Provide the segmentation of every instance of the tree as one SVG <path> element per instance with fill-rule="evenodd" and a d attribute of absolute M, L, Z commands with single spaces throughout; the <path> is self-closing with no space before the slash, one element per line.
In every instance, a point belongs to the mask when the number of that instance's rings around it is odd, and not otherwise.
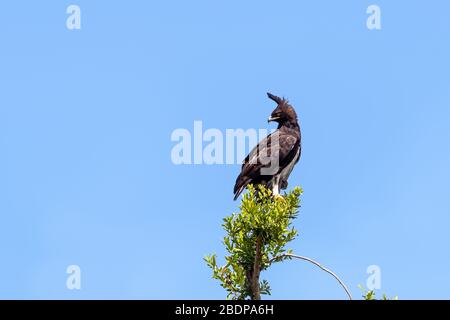
<path fill-rule="evenodd" d="M 226 264 L 222 266 L 217 265 L 217 258 L 215 254 L 207 256 L 204 259 L 213 272 L 213 277 L 221 282 L 221 286 L 226 289 L 228 293 L 227 298 L 240 300 L 245 299 L 260 300 L 262 294 L 270 294 L 271 290 L 267 280 L 260 280 L 260 274 L 274 263 L 295 258 L 310 262 L 317 266 L 334 277 L 344 289 L 351 300 L 351 295 L 343 282 L 330 270 L 310 258 L 294 255 L 291 250 L 286 249 L 286 245 L 297 236 L 297 231 L 292 225 L 293 220 L 297 217 L 300 206 L 300 197 L 303 191 L 298 186 L 283 196 L 273 197 L 270 190 L 260 185 L 256 187 L 249 185 L 247 193 L 243 196 L 239 211 L 223 219 L 223 227 L 226 232 L 223 242 L 228 253 L 225 257 Z"/>
<path fill-rule="evenodd" d="M 375 290 L 372 289 L 372 290 L 367 289 L 363 286 L 362 285 L 358 285 L 359 288 L 362 292 L 362 296 L 363 300 L 377 300 L 376 298 L 376 294 Z M 390 298 L 385 294 L 383 294 L 381 299 L 378 300 L 398 300 L 398 296 L 392 297 L 394 298 Z"/>

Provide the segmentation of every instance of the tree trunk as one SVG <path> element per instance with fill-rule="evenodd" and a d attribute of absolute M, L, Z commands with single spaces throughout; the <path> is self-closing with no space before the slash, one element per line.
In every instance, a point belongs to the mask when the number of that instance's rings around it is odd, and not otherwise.
<path fill-rule="evenodd" d="M 258 236 L 256 241 L 255 250 L 255 257 L 254 264 L 251 276 L 251 283 L 250 283 L 252 295 L 252 300 L 259 300 L 261 299 L 259 279 L 260 278 L 261 264 L 262 257 L 261 256 L 261 252 L 262 240 L 261 236 Z"/>

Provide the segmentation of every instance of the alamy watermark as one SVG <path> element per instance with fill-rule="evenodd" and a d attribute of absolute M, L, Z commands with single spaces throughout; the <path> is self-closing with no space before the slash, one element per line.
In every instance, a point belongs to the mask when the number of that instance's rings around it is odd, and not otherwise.
<path fill-rule="evenodd" d="M 66 20 L 66 25 L 67 29 L 72 30 L 80 30 L 81 28 L 81 10 L 79 6 L 77 5 L 72 4 L 67 7 L 66 12 L 69 15 Z"/>
<path fill-rule="evenodd" d="M 174 130 L 171 135 L 171 141 L 176 143 L 171 150 L 171 160 L 174 165 L 195 165 L 204 164 L 209 165 L 236 164 L 240 164 L 253 147 L 260 142 L 259 147 L 256 154 L 251 154 L 248 160 L 250 164 L 258 161 L 264 165 L 263 169 L 268 171 L 261 173 L 268 174 L 277 170 L 279 163 L 278 159 L 279 153 L 279 148 L 273 147 L 278 145 L 278 134 L 275 130 L 261 129 L 226 129 L 223 131 L 216 128 L 209 128 L 204 130 L 202 121 L 198 120 L 193 122 L 193 127 L 192 134 L 189 129 L 183 128 L 179 128 Z M 271 133 L 270 147 L 264 138 Z"/>
<path fill-rule="evenodd" d="M 66 272 L 69 276 L 67 277 L 66 284 L 67 289 L 72 290 L 80 290 L 81 288 L 81 268 L 77 265 L 70 265 L 66 268 Z"/>
<path fill-rule="evenodd" d="M 366 21 L 366 25 L 369 30 L 381 30 L 381 8 L 377 5 L 372 4 L 374 5 L 371 5 L 367 8 L 366 13 L 369 14 L 369 15 Z"/>
<path fill-rule="evenodd" d="M 377 265 L 371 265 L 367 267 L 366 272 L 369 276 L 366 281 L 366 287 L 370 290 L 377 290 L 381 289 L 381 268 Z"/>
<path fill-rule="evenodd" d="M 72 4 L 67 7 L 66 12 L 69 15 L 66 20 L 66 25 L 67 29 L 72 30 L 81 30 L 81 7 L 75 4 Z M 368 16 L 366 21 L 366 25 L 369 30 L 381 30 L 381 7 L 375 4 L 367 6 L 366 13 L 370 16 Z"/>

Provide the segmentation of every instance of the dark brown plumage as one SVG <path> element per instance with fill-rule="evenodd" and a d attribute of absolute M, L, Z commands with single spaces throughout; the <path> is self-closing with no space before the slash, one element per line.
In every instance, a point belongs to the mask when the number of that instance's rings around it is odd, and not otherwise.
<path fill-rule="evenodd" d="M 268 121 L 274 121 L 278 123 L 278 127 L 276 131 L 269 135 L 258 144 L 247 156 L 244 160 L 241 168 L 241 172 L 237 178 L 234 188 L 234 200 L 236 200 L 248 184 L 262 184 L 271 188 L 274 195 L 279 195 L 279 189 L 287 189 L 287 180 L 294 166 L 299 160 L 301 153 L 301 134 L 295 110 L 286 100 L 267 92 L 268 97 L 277 103 L 277 106 L 271 115 Z"/>

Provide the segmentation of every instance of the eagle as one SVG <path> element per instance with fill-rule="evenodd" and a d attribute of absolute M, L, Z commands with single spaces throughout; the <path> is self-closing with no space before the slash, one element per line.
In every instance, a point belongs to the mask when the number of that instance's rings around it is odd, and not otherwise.
<path fill-rule="evenodd" d="M 301 133 L 295 110 L 286 99 L 267 93 L 268 98 L 277 103 L 277 107 L 273 111 L 267 122 L 276 121 L 278 124 L 277 130 L 267 136 L 254 147 L 244 160 L 241 167 L 241 171 L 236 180 L 234 188 L 234 200 L 236 200 L 248 184 L 259 185 L 263 185 L 271 189 L 273 196 L 280 196 L 280 189 L 285 190 L 288 185 L 288 178 L 301 155 Z"/>

